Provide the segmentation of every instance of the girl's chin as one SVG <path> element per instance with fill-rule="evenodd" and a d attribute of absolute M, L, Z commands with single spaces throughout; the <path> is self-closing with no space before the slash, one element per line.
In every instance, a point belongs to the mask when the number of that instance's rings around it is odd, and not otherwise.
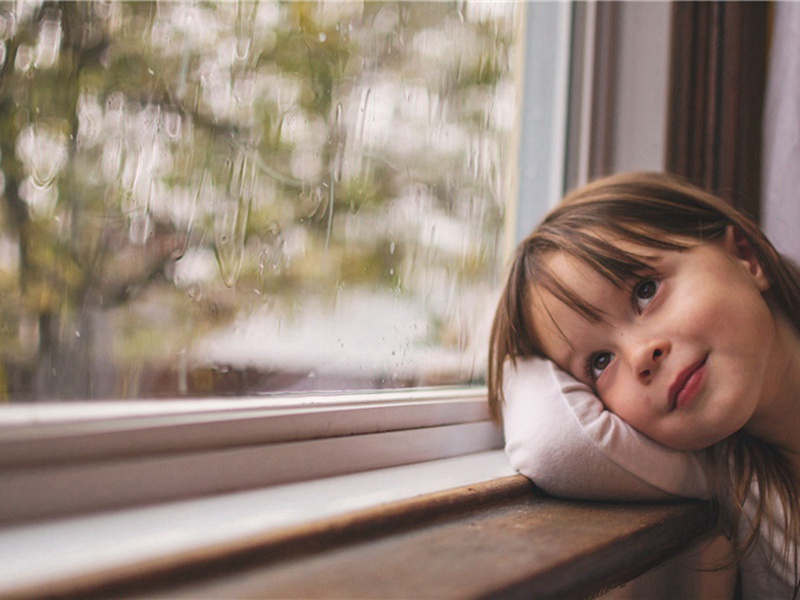
<path fill-rule="evenodd" d="M 677 451 L 694 452 L 702 451 L 711 447 L 735 433 L 735 430 L 728 433 L 719 430 L 715 431 L 690 431 L 684 426 L 681 431 L 672 436 L 665 436 L 660 439 L 655 440 L 661 444 Z"/>

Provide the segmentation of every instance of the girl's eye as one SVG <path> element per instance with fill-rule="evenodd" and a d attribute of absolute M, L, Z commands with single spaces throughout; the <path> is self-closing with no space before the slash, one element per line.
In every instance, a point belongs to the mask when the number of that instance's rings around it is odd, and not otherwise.
<path fill-rule="evenodd" d="M 655 296 L 658 289 L 658 282 L 652 279 L 648 279 L 639 283 L 633 290 L 633 297 L 634 305 L 639 313 L 650 303 L 650 302 Z"/>
<path fill-rule="evenodd" d="M 613 353 L 607 352 L 598 352 L 590 357 L 587 364 L 587 369 L 588 375 L 591 381 L 596 381 L 602 373 L 610 364 L 614 357 Z"/>

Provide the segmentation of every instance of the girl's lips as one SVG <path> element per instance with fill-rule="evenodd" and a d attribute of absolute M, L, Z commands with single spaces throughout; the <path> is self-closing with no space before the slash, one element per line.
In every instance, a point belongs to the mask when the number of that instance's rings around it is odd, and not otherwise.
<path fill-rule="evenodd" d="M 670 406 L 675 409 L 684 407 L 691 403 L 699 390 L 704 378 L 707 355 L 700 360 L 682 371 L 677 377 L 669 389 Z"/>

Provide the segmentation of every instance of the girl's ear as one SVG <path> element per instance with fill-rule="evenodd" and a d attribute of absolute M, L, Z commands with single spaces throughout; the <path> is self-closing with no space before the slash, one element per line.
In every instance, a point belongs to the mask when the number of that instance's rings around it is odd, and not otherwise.
<path fill-rule="evenodd" d="M 770 284 L 758 259 L 751 243 L 742 230 L 733 225 L 729 225 L 726 229 L 724 244 L 727 251 L 735 258 L 743 264 L 753 279 L 760 291 L 765 292 L 770 288 Z"/>

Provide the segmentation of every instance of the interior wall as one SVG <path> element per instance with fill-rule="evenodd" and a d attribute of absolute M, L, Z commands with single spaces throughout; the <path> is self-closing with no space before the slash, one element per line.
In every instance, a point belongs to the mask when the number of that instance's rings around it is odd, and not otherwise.
<path fill-rule="evenodd" d="M 670 19 L 671 3 L 666 1 L 644 2 L 621 2 L 617 5 L 616 32 L 616 70 L 613 87 L 614 106 L 611 129 L 613 141 L 609 146 L 609 164 L 612 172 L 635 170 L 663 170 L 665 165 L 670 39 Z"/>
<path fill-rule="evenodd" d="M 569 116 L 565 189 L 571 189 L 597 177 L 618 172 L 636 170 L 663 170 L 666 164 L 671 38 L 671 1 L 651 1 L 574 3 L 572 62 L 570 80 Z"/>

